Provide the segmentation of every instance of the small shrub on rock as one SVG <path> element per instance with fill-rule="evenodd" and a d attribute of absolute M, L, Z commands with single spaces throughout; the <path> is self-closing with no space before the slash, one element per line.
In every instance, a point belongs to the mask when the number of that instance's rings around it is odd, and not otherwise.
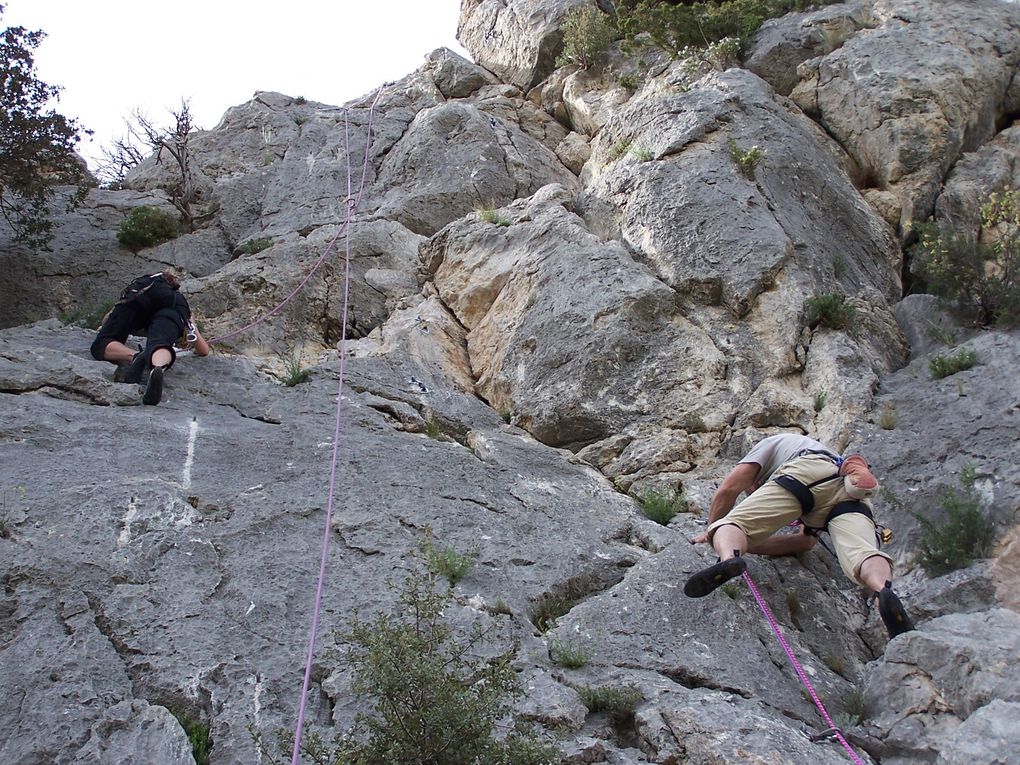
<path fill-rule="evenodd" d="M 60 314 L 58 318 L 65 326 L 77 326 L 92 329 L 98 329 L 107 313 L 113 308 L 115 301 L 111 299 L 91 306 L 81 306 Z"/>
<path fill-rule="evenodd" d="M 399 594 L 399 607 L 391 613 L 380 612 L 368 621 L 355 614 L 350 631 L 337 637 L 350 648 L 344 655 L 354 675 L 352 690 L 363 709 L 367 702 L 371 711 L 359 713 L 352 728 L 335 736 L 329 744 L 313 730 L 302 734 L 301 750 L 312 762 L 331 765 L 479 765 L 546 765 L 561 761 L 562 753 L 513 712 L 512 701 L 522 693 L 512 662 L 513 651 L 486 656 L 485 645 L 490 632 L 480 627 L 463 636 L 455 635 L 443 613 L 454 604 L 452 590 L 439 586 L 436 573 L 417 570 L 408 575 Z M 277 730 L 277 757 L 263 741 L 262 732 L 249 725 L 249 730 L 264 761 L 271 765 L 290 763 L 294 736 L 287 730 Z"/>
<path fill-rule="evenodd" d="M 807 325 L 812 328 L 820 325 L 839 330 L 850 330 L 857 315 L 854 307 L 846 302 L 845 298 L 834 293 L 828 293 L 808 298 L 805 304 Z"/>
<path fill-rule="evenodd" d="M 975 488 L 976 471 L 971 465 L 962 471 L 959 481 L 959 488 L 951 486 L 944 489 L 940 502 L 943 516 L 935 520 L 913 513 L 923 529 L 919 543 L 919 562 L 929 576 L 938 576 L 970 565 L 973 561 L 987 556 L 994 541 L 995 529 L 981 511 L 980 498 Z"/>
<path fill-rule="evenodd" d="M 132 209 L 128 215 L 118 228 L 117 238 L 120 243 L 135 252 L 147 247 L 151 247 L 176 238 L 180 233 L 180 227 L 176 217 L 165 211 L 151 206 L 143 205 Z"/>
<path fill-rule="evenodd" d="M 745 150 L 740 148 L 732 139 L 729 144 L 731 157 L 737 166 L 743 176 L 750 180 L 754 180 L 754 173 L 757 166 L 765 156 L 765 151 L 756 145 Z"/>
<path fill-rule="evenodd" d="M 1020 323 L 1020 189 L 986 195 L 981 204 L 981 233 L 979 237 L 942 231 L 932 223 L 918 224 L 919 241 L 913 252 L 919 273 L 926 282 L 930 292 L 943 298 L 979 326 L 1014 326 Z"/>
<path fill-rule="evenodd" d="M 842 0 L 728 0 L 674 4 L 653 0 L 618 0 L 615 4 L 617 15 L 617 24 L 627 40 L 632 40 L 642 34 L 647 34 L 652 43 L 675 57 L 688 47 L 704 47 L 727 38 L 735 38 L 742 48 L 764 21 L 812 6 L 833 4 Z"/>
<path fill-rule="evenodd" d="M 643 512 L 649 519 L 666 526 L 678 513 L 687 511 L 688 503 L 682 492 L 671 492 L 656 490 L 649 490 L 643 494 L 641 499 Z"/>
<path fill-rule="evenodd" d="M 964 348 L 948 356 L 940 354 L 934 355 L 929 361 L 929 368 L 932 375 L 935 379 L 941 379 L 956 373 L 972 368 L 976 362 L 976 353 L 972 350 Z"/>
<path fill-rule="evenodd" d="M 287 360 L 285 372 L 282 382 L 285 387 L 293 387 L 307 381 L 311 376 L 312 370 L 301 365 L 299 358 L 296 355 Z"/>
<path fill-rule="evenodd" d="M 373 713 L 360 715 L 355 729 L 346 741 L 348 759 L 337 760 L 362 765 L 419 765 L 423 763 L 492 763 L 496 765 L 534 765 L 557 760 L 558 752 L 518 725 L 506 738 L 496 737 L 497 727 L 512 715 L 510 701 L 521 693 L 509 652 L 486 658 L 473 658 L 487 635 L 479 630 L 458 641 L 442 616 L 452 603 L 452 592 L 438 587 L 437 574 L 422 571 L 407 576 L 400 598 L 401 609 L 398 615 L 379 614 L 369 622 L 356 618 L 345 640 L 351 646 L 350 662 L 355 672 L 354 692 L 373 703 Z"/>
<path fill-rule="evenodd" d="M 583 6 L 571 10 L 565 17 L 562 28 L 564 47 L 556 61 L 557 66 L 564 66 L 570 64 L 577 64 L 583 69 L 588 69 L 593 65 L 599 54 L 606 50 L 616 36 L 616 30 L 610 19 L 596 8 L 589 6 Z"/>
<path fill-rule="evenodd" d="M 462 553 L 450 544 L 438 548 L 428 539 L 423 545 L 426 560 L 429 571 L 435 575 L 445 577 L 451 585 L 455 585 L 465 577 L 473 567 L 478 557 L 478 552 L 477 548 Z"/>
<path fill-rule="evenodd" d="M 618 686 L 585 686 L 578 690 L 581 701 L 590 712 L 595 713 L 605 712 L 614 719 L 624 719 L 633 715 L 638 704 L 643 700 L 643 696 L 639 688 L 633 685 Z"/>
<path fill-rule="evenodd" d="M 183 712 L 170 710 L 186 733 L 191 747 L 194 760 L 197 765 L 209 765 L 211 745 L 209 724 L 195 720 Z"/>
<path fill-rule="evenodd" d="M 237 252 L 243 254 L 256 254 L 272 246 L 273 242 L 271 238 L 264 237 L 249 240 L 245 242 L 237 247 Z"/>

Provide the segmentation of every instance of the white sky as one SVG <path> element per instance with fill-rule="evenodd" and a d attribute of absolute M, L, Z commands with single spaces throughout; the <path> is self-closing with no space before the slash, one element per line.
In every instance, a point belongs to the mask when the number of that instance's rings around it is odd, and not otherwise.
<path fill-rule="evenodd" d="M 5 7 L 0 28 L 19 25 L 48 35 L 36 50 L 36 75 L 46 83 L 64 88 L 55 109 L 96 133 L 79 145 L 79 152 L 90 161 L 101 155 L 100 149 L 124 134 L 124 121 L 137 106 L 157 124 L 169 123 L 168 108 L 178 108 L 182 98 L 189 99 L 194 122 L 202 129 L 212 129 L 226 110 L 249 100 L 256 91 L 272 91 L 338 106 L 417 69 L 431 50 L 446 46 L 469 58 L 455 39 L 460 0 L 284 0 L 280 2 L 217 0 L 0 0 Z"/>

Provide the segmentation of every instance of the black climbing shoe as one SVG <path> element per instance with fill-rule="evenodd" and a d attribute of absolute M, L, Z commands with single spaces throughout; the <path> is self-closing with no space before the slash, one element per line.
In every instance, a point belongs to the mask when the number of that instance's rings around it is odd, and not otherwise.
<path fill-rule="evenodd" d="M 143 376 L 147 361 L 143 352 L 138 352 L 134 356 L 131 362 L 118 364 L 114 374 L 114 381 L 120 383 L 130 383 L 139 384 L 143 381 Z"/>
<path fill-rule="evenodd" d="M 747 567 L 745 560 L 738 555 L 732 558 L 722 561 L 695 573 L 687 581 L 684 586 L 684 592 L 686 596 L 694 598 L 706 596 L 727 581 L 744 573 Z"/>
<path fill-rule="evenodd" d="M 912 631 L 914 627 L 905 609 L 897 596 L 891 588 L 891 582 L 887 581 L 884 588 L 878 594 L 879 612 L 891 639 L 905 632 Z"/>
<path fill-rule="evenodd" d="M 156 366 L 152 369 L 145 390 L 143 397 L 143 404 L 148 405 L 157 405 L 161 400 L 163 388 L 163 379 L 164 371 L 163 367 Z"/>

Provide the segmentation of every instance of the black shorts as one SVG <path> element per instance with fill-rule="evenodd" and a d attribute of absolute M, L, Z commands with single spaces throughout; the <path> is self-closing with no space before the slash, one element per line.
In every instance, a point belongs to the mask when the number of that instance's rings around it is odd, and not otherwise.
<path fill-rule="evenodd" d="M 190 307 L 184 295 L 159 281 L 147 292 L 135 299 L 115 306 L 100 328 L 91 346 L 91 355 L 98 360 L 103 360 L 107 345 L 114 340 L 125 344 L 129 335 L 147 334 L 147 340 L 144 352 L 148 360 L 156 349 L 164 348 L 170 351 L 172 364 L 176 357 L 174 344 L 182 335 L 190 317 Z"/>

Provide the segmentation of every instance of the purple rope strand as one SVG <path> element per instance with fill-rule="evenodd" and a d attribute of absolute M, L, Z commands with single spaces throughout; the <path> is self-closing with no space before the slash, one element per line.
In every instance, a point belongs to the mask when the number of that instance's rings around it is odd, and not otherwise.
<path fill-rule="evenodd" d="M 789 645 L 770 609 L 746 570 L 743 577 L 769 624 L 790 661 L 828 726 L 845 749 L 856 765 L 865 765 L 832 720 Z"/>
<path fill-rule="evenodd" d="M 345 240 L 345 260 L 341 342 L 339 352 L 339 377 L 335 423 L 326 513 L 318 578 L 305 669 L 294 738 L 291 764 L 298 765 L 300 757 L 300 748 L 309 686 L 325 580 L 327 558 L 333 512 L 338 458 L 341 430 L 341 417 L 344 382 L 344 373 L 347 345 L 346 341 L 350 286 L 351 245 L 348 224 Z M 352 171 L 350 159 L 350 146 L 348 112 L 344 111 L 345 149 L 347 168 L 347 224 L 357 205 L 364 187 L 368 153 L 368 143 L 366 147 L 366 158 L 358 198 L 352 196 Z M 368 142 L 371 138 L 371 120 L 370 116 Z"/>

